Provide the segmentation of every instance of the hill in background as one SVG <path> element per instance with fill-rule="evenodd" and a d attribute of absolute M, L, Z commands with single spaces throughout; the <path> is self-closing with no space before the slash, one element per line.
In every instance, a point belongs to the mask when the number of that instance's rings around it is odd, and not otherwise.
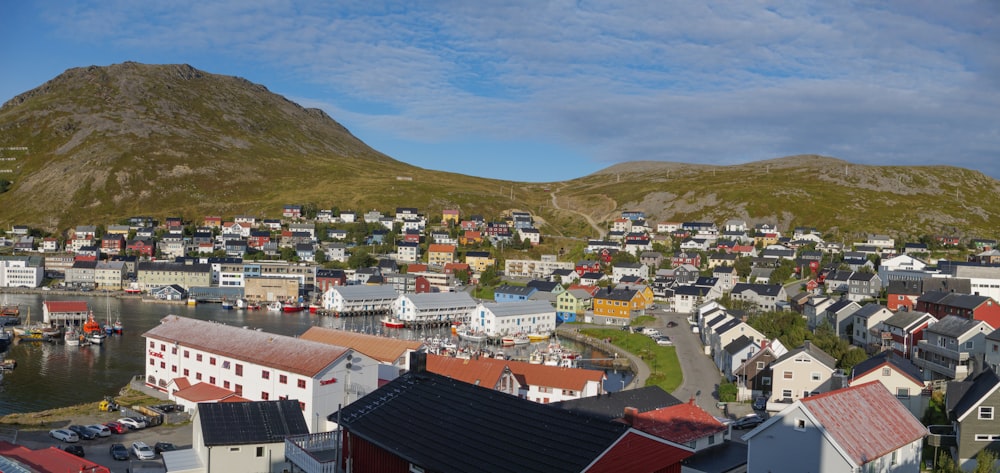
<path fill-rule="evenodd" d="M 509 208 L 528 210 L 538 215 L 545 236 L 595 237 L 623 210 L 643 210 L 651 222 L 709 220 L 721 223 L 730 218 L 779 224 L 783 228 L 812 226 L 849 240 L 865 232 L 888 233 L 899 237 L 946 233 L 968 236 L 993 236 L 1000 225 L 1000 183 L 980 173 L 956 167 L 865 166 L 820 156 L 798 156 L 732 166 L 716 166 L 644 161 L 623 163 L 578 179 L 554 183 L 514 183 L 422 169 L 393 159 L 370 148 L 321 110 L 305 108 L 244 79 L 207 73 L 185 65 L 149 65 L 130 63 L 72 69 L 0 106 L 0 166 L 13 171 L 0 176 L 14 183 L 0 197 L 0 225 L 23 224 L 58 232 L 79 224 L 114 222 L 133 215 L 200 217 L 207 215 L 240 215 L 277 216 L 285 204 L 314 204 L 321 208 L 392 211 L 397 207 L 415 207 L 432 218 L 448 207 L 494 219 Z M 483 161 L 483 168 L 499 164 Z"/>

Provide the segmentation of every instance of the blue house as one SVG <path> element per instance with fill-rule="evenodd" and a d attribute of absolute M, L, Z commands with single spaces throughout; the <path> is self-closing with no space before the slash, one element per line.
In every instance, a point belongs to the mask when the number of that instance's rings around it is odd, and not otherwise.
<path fill-rule="evenodd" d="M 499 303 L 502 302 L 511 302 L 528 300 L 531 295 L 538 291 L 533 287 L 501 285 L 494 290 L 494 300 Z"/>

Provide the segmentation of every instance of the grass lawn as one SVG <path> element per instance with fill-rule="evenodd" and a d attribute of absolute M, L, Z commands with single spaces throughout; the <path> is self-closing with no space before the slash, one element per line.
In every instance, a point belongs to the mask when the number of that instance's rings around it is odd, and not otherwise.
<path fill-rule="evenodd" d="M 641 358 L 649 366 L 651 374 L 646 382 L 646 386 L 655 385 L 659 386 L 669 393 L 677 389 L 683 383 L 683 375 L 674 346 L 659 346 L 648 336 L 626 332 L 619 329 L 582 329 L 581 333 L 600 339 L 611 339 L 612 344 Z"/>

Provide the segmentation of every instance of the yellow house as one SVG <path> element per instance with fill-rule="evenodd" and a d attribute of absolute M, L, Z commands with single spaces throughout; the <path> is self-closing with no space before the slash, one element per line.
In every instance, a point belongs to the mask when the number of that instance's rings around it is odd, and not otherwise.
<path fill-rule="evenodd" d="M 754 237 L 755 245 L 761 245 L 766 246 L 776 244 L 779 242 L 780 235 L 776 233 L 762 233 L 764 234 L 759 234 Z"/>
<path fill-rule="evenodd" d="M 460 214 L 459 210 L 455 209 L 446 209 L 442 211 L 442 225 L 446 226 L 450 223 L 457 225 L 460 223 Z"/>
<path fill-rule="evenodd" d="M 454 245 L 442 244 L 431 244 L 428 248 L 428 265 L 438 265 L 442 266 L 448 263 L 454 262 L 456 248 Z"/>
<path fill-rule="evenodd" d="M 592 323 L 614 325 L 626 325 L 630 323 L 633 314 L 637 314 L 646 308 L 646 299 L 640 290 L 628 288 L 613 289 L 609 288 L 603 288 L 596 293 L 593 300 L 593 307 L 594 319 Z M 652 294 L 650 290 L 649 300 L 652 301 Z"/>
<path fill-rule="evenodd" d="M 470 251 L 465 254 L 465 263 L 468 264 L 471 269 L 477 273 L 480 273 L 489 267 L 495 265 L 495 259 L 491 257 L 490 252 L 474 251 Z"/>

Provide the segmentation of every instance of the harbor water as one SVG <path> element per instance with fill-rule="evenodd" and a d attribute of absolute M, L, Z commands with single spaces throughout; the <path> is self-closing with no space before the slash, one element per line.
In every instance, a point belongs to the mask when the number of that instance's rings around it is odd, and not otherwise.
<path fill-rule="evenodd" d="M 22 320 L 30 315 L 31 321 L 42 321 L 42 301 L 86 301 L 98 321 L 104 324 L 119 317 L 124 326 L 124 334 L 108 337 L 102 345 L 67 346 L 62 342 L 14 342 L 2 356 L 17 361 L 16 369 L 6 372 L 0 386 L 0 415 L 21 412 L 29 412 L 100 400 L 107 395 L 115 395 L 134 375 L 143 375 L 145 354 L 142 334 L 155 326 L 168 314 L 213 321 L 288 336 L 298 336 L 312 326 L 321 326 L 409 339 L 452 336 L 448 328 L 420 331 L 405 329 L 384 329 L 375 317 L 322 317 L 306 312 L 286 313 L 263 311 L 224 310 L 219 304 L 201 304 L 194 306 L 148 302 L 135 298 L 120 298 L 101 296 L 30 294 L 5 294 L 6 303 L 20 305 Z M 568 340 L 559 340 L 562 345 L 580 354 L 582 368 L 604 369 L 600 360 L 607 359 L 608 355 Z M 605 390 L 617 391 L 631 381 L 632 372 L 608 369 Z M 526 357 L 531 346 L 515 347 L 485 347 L 489 349 L 502 349 L 505 355 Z"/>

